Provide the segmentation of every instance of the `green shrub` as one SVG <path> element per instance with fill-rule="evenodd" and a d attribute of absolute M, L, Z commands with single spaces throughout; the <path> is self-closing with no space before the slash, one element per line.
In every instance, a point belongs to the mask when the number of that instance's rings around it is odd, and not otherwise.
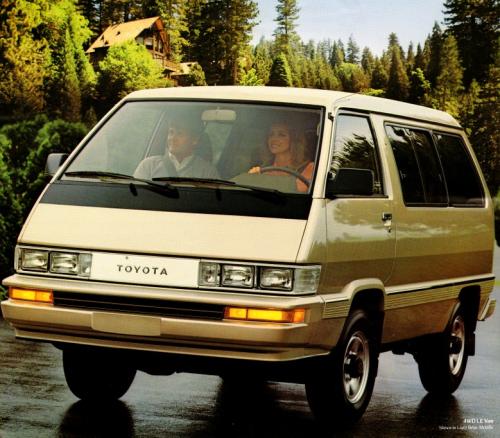
<path fill-rule="evenodd" d="M 12 272 L 14 247 L 23 221 L 48 180 L 44 173 L 46 160 L 49 153 L 54 152 L 69 152 L 74 148 L 87 132 L 87 128 L 81 123 L 72 123 L 61 120 L 50 121 L 44 116 L 38 116 L 34 119 L 4 126 L 0 131 L 0 209 L 2 213 L 0 217 L 0 277 L 2 278 Z"/>

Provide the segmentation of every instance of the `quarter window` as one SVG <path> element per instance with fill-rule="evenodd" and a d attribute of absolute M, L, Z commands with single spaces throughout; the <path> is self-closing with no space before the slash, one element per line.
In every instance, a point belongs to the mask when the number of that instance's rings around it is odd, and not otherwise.
<path fill-rule="evenodd" d="M 474 165 L 469 154 L 466 149 L 464 144 L 460 137 L 440 133 L 435 135 L 436 144 L 443 168 L 447 183 L 449 197 L 449 201 L 452 206 L 484 206 L 484 196 L 479 177 Z"/>
<path fill-rule="evenodd" d="M 331 164 L 331 170 L 334 174 L 341 168 L 348 168 L 367 169 L 372 171 L 374 176 L 374 194 L 383 194 L 382 186 L 374 140 L 369 121 L 366 117 L 351 115 L 341 114 L 337 120 L 334 143 L 334 151 Z"/>
<path fill-rule="evenodd" d="M 443 173 L 439 161 L 430 133 L 426 131 L 409 128 L 387 126 L 386 131 L 392 147 L 398 168 L 405 202 L 409 204 L 422 204 L 439 206 L 447 204 L 447 196 Z"/>

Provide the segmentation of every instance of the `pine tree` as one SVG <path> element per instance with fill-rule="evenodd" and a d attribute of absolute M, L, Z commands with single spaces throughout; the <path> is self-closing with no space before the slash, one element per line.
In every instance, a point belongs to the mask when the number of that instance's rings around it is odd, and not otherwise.
<path fill-rule="evenodd" d="M 479 93 L 479 98 L 476 103 L 474 113 L 473 122 L 470 127 L 470 139 L 486 179 L 491 194 L 497 194 L 500 187 L 500 131 L 498 128 L 500 125 L 500 112 L 498 106 L 500 99 L 500 54 L 497 52 L 495 63 L 490 66 L 485 82 Z"/>
<path fill-rule="evenodd" d="M 51 114 L 69 121 L 80 121 L 82 113 L 89 109 L 93 97 L 96 75 L 83 49 L 83 45 L 90 39 L 91 32 L 84 17 L 78 11 L 72 0 L 59 0 L 52 3 L 49 9 L 43 14 L 44 24 L 40 32 L 48 40 L 51 56 L 51 61 L 48 69 L 49 77 L 46 84 L 47 104 L 47 111 Z"/>
<path fill-rule="evenodd" d="M 384 90 L 387 88 L 388 80 L 388 75 L 386 69 L 379 58 L 377 58 L 374 63 L 374 67 L 371 78 L 371 87 L 374 89 Z"/>
<path fill-rule="evenodd" d="M 267 85 L 272 86 L 289 87 L 293 85 L 291 71 L 286 57 L 283 52 L 274 59 L 271 69 L 269 81 Z"/>
<path fill-rule="evenodd" d="M 340 40 L 338 41 L 333 43 L 329 60 L 330 64 L 333 68 L 335 68 L 339 66 L 344 62 L 345 62 L 345 55 L 342 42 Z"/>
<path fill-rule="evenodd" d="M 430 105 L 430 97 L 431 85 L 429 81 L 425 78 L 425 74 L 421 68 L 417 67 L 416 69 L 411 72 L 410 79 L 409 102 L 416 104 L 423 105 Z"/>
<path fill-rule="evenodd" d="M 447 31 L 453 34 L 457 42 L 464 68 L 464 82 L 467 87 L 475 77 L 481 83 L 487 79 L 489 65 L 493 63 L 499 47 L 499 36 L 500 2 L 496 0 L 445 0 L 444 5 L 445 23 L 448 27 Z"/>
<path fill-rule="evenodd" d="M 437 22 L 434 25 L 433 30 L 431 34 L 428 38 L 428 45 L 426 40 L 428 62 L 427 69 L 425 73 L 427 78 L 431 83 L 433 87 L 435 87 L 437 78 L 440 72 L 440 68 L 441 52 L 444 38 L 443 33 L 440 27 Z"/>
<path fill-rule="evenodd" d="M 347 54 L 346 61 L 349 63 L 355 64 L 359 64 L 360 60 L 360 50 L 352 35 L 351 35 L 348 41 L 347 48 Z"/>
<path fill-rule="evenodd" d="M 424 55 L 424 50 L 423 52 L 420 42 L 417 46 L 413 69 L 415 70 L 419 68 L 423 71 L 427 71 L 427 61 Z"/>
<path fill-rule="evenodd" d="M 47 72 L 47 67 L 50 61 L 50 53 L 46 39 L 37 35 L 43 23 L 43 12 L 49 8 L 48 1 L 42 0 L 29 1 L 25 0 L 19 0 L 15 2 L 9 1 L 0 3 L 0 116 L 17 119 L 29 117 L 44 110 L 45 105 L 44 82 Z"/>
<path fill-rule="evenodd" d="M 409 91 L 409 81 L 401 56 L 400 50 L 394 48 L 392 51 L 390 70 L 387 87 L 387 97 L 392 99 L 405 101 L 408 99 Z"/>
<path fill-rule="evenodd" d="M 371 78 L 375 65 L 375 59 L 373 55 L 368 47 L 365 47 L 363 50 L 361 60 L 361 65 L 366 74 Z"/>
<path fill-rule="evenodd" d="M 272 64 L 271 51 L 271 42 L 266 40 L 262 37 L 258 44 L 255 46 L 253 54 L 253 68 L 255 69 L 257 77 L 261 80 L 263 84 L 267 84 L 269 77 Z"/>
<path fill-rule="evenodd" d="M 433 94 L 434 106 L 439 109 L 446 111 L 456 117 L 459 115 L 459 96 L 463 89 L 462 81 L 463 75 L 463 71 L 460 62 L 457 44 L 455 39 L 452 35 L 448 35 L 445 39 L 441 48 L 441 55 L 439 67 L 439 74 L 436 79 L 435 89 Z"/>
<path fill-rule="evenodd" d="M 410 75 L 412 70 L 414 70 L 415 66 L 415 55 L 414 51 L 413 44 L 414 43 L 410 42 L 407 53 L 406 58 L 406 62 L 408 75 Z"/>
<path fill-rule="evenodd" d="M 296 29 L 296 21 L 298 21 L 300 9 L 297 4 L 297 0 L 278 0 L 278 3 L 276 7 L 277 15 L 274 21 L 278 24 L 274 32 L 276 49 L 278 52 L 289 53 L 293 44 L 294 40 L 298 39 L 295 29 Z"/>
<path fill-rule="evenodd" d="M 251 32 L 256 23 L 257 11 L 257 6 L 254 0 L 192 0 L 187 14 L 187 20 L 190 24 L 187 39 L 190 45 L 186 51 L 186 58 L 198 61 L 205 73 L 208 84 L 225 84 L 229 85 L 238 83 L 239 65 L 239 59 L 246 51 L 251 38 Z"/>

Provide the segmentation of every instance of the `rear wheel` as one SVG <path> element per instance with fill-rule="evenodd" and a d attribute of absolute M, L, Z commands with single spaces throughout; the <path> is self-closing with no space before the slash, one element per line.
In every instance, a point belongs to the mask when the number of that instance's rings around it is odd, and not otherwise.
<path fill-rule="evenodd" d="M 350 317 L 340 341 L 328 360 L 326 366 L 317 371 L 314 379 L 306 384 L 306 392 L 310 407 L 316 418 L 322 422 L 334 422 L 338 424 L 349 425 L 357 421 L 363 414 L 367 407 L 371 397 L 378 367 L 378 343 L 375 328 L 364 310 L 355 310 Z"/>
<path fill-rule="evenodd" d="M 101 401 L 117 400 L 127 392 L 133 381 L 136 373 L 136 368 L 126 362 L 126 358 L 118 352 L 104 349 L 82 348 L 68 348 L 63 350 L 63 364 L 66 381 L 72 393 L 77 397 L 84 400 Z"/>
<path fill-rule="evenodd" d="M 452 316 L 450 324 L 444 333 L 434 337 L 431 342 L 420 350 L 416 356 L 421 381 L 424 387 L 429 393 L 442 394 L 451 394 L 458 388 L 464 375 L 468 358 L 468 354 L 467 341 L 470 337 L 469 330 L 469 326 L 463 306 L 459 306 Z"/>

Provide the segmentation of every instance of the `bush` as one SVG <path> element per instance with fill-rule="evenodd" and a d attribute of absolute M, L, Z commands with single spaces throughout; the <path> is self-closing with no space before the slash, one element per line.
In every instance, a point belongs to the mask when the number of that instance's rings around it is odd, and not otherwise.
<path fill-rule="evenodd" d="M 32 205 L 39 195 L 47 182 L 47 178 L 44 174 L 46 158 L 50 152 L 69 152 L 74 148 L 87 132 L 87 128 L 82 123 L 72 123 L 61 120 L 50 121 L 44 116 L 39 116 L 34 119 L 4 126 L 0 131 L 0 210 L 2 214 L 0 218 L 0 274 L 2 278 L 12 272 L 15 242 L 23 221 Z"/>
<path fill-rule="evenodd" d="M 45 165 L 48 155 L 53 152 L 68 153 L 72 151 L 85 135 L 87 131 L 87 127 L 82 123 L 73 123 L 58 119 L 54 121 L 48 122 L 39 130 L 34 141 L 34 145 L 27 157 L 25 165 L 19 175 L 22 182 L 21 191 L 17 194 L 20 196 L 21 206 L 26 215 L 38 197 L 50 178 L 45 175 Z"/>

